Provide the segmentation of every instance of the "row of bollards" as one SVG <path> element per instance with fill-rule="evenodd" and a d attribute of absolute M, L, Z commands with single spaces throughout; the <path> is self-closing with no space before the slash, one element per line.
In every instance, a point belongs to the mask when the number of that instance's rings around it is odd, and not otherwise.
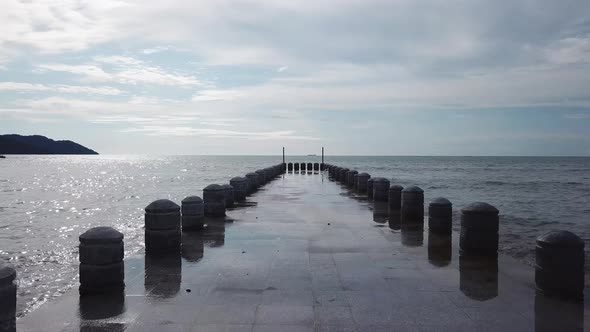
<path fill-rule="evenodd" d="M 203 200 L 198 196 L 189 196 L 182 200 L 181 206 L 167 199 L 156 200 L 148 205 L 145 209 L 145 247 L 146 257 L 156 257 L 170 253 L 180 253 L 182 245 L 183 232 L 201 231 L 205 226 L 206 218 L 225 218 L 227 208 L 233 207 L 236 202 L 242 202 L 250 195 L 279 175 L 285 172 L 286 164 L 279 164 L 274 166 L 258 170 L 248 174 L 244 177 L 233 177 L 227 185 L 211 184 L 203 189 Z M 95 227 L 80 235 L 80 284 L 79 291 L 81 295 L 92 294 L 101 294 L 118 291 L 124 289 L 124 253 L 123 234 L 110 227 Z M 4 298 L 16 299 L 15 286 L 11 286 L 14 279 L 14 270 L 2 267 L 0 271 L 0 295 L 3 301 L 1 315 L 5 312 L 4 308 L 11 306 L 14 313 L 14 305 L 8 302 L 4 302 Z M 14 296 L 5 297 L 8 292 L 13 292 Z M 4 322 L 4 315 L 0 319 Z"/>
<path fill-rule="evenodd" d="M 289 172 L 293 172 L 293 171 L 297 172 L 301 170 L 302 171 L 322 171 L 326 168 L 325 167 L 323 163 L 309 163 L 301 162 L 303 163 L 294 162 L 296 163 L 290 162 L 286 164 L 286 170 Z"/>
<path fill-rule="evenodd" d="M 584 282 L 584 240 L 569 231 L 553 231 L 538 237 L 536 248 L 535 280 L 537 289 L 540 293 L 578 300 L 583 298 Z M 324 164 L 331 178 L 377 202 L 388 202 L 390 215 L 399 216 L 401 229 L 424 229 L 424 191 L 416 186 L 403 187 L 398 184 L 391 184 L 389 180 L 379 177 L 373 178 L 368 174 L 329 164 Z M 460 253 L 462 261 L 473 260 L 497 260 L 499 237 L 499 211 L 492 205 L 482 202 L 474 202 L 461 209 L 460 222 Z M 448 199 L 440 197 L 429 202 L 428 215 L 428 227 L 431 234 L 437 235 L 439 239 L 450 238 L 452 231 L 452 204 Z M 441 242 L 450 243 L 450 240 Z"/>

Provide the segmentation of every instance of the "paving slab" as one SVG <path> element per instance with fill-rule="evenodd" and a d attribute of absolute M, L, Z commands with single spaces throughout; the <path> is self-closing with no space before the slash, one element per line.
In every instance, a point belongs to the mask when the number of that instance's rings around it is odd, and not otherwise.
<path fill-rule="evenodd" d="M 268 184 L 245 202 L 227 211 L 227 218 L 207 218 L 204 231 L 183 233 L 183 248 L 179 253 L 162 257 L 147 257 L 141 252 L 125 260 L 126 286 L 124 293 L 80 298 L 76 288 L 17 321 L 17 331 L 352 331 L 556 331 L 582 331 L 590 314 L 590 305 L 583 303 L 574 303 L 548 298 L 535 292 L 533 269 L 509 257 L 502 256 L 492 261 L 471 261 L 459 256 L 457 234 L 442 238 L 429 234 L 428 230 L 400 231 L 399 220 L 393 215 L 388 217 L 382 208 L 328 178 L 327 174 L 315 172 L 311 174 L 286 174 Z"/>

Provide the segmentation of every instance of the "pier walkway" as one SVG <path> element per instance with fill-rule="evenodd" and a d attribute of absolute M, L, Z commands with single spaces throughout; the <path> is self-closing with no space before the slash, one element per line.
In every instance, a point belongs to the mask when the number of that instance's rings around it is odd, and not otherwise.
<path fill-rule="evenodd" d="M 203 232 L 183 233 L 183 253 L 153 260 L 140 253 L 125 260 L 126 284 L 125 294 L 79 298 L 77 288 L 17 321 L 17 331 L 281 331 L 557 331 L 582 331 L 590 313 L 589 305 L 561 302 L 535 294 L 534 269 L 507 257 L 500 256 L 498 261 L 472 261 L 460 259 L 456 232 L 450 240 L 429 236 L 427 227 L 422 231 L 401 231 L 396 217 L 387 218 L 387 209 L 352 193 L 343 186 L 328 179 L 327 172 L 310 174 L 289 173 L 271 182 L 241 205 L 229 210 L 225 219 L 207 219 L 208 227 Z"/>

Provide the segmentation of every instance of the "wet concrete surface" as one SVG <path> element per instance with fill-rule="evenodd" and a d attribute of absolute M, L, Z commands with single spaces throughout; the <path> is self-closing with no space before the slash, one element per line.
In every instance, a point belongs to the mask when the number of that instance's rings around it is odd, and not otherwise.
<path fill-rule="evenodd" d="M 327 173 L 288 173 L 268 184 L 245 202 L 229 210 L 226 218 L 207 218 L 205 231 L 183 233 L 183 250 L 175 255 L 148 258 L 141 253 L 125 260 L 126 288 L 123 293 L 79 298 L 77 288 L 17 321 L 17 331 L 373 331 L 584 331 L 584 321 L 590 322 L 590 307 L 585 304 L 558 300 L 535 294 L 533 269 L 508 257 L 487 260 L 459 257 L 457 233 L 444 237 L 429 234 L 428 229 L 402 227 L 398 215 L 387 210 L 387 203 L 376 205 L 328 178 Z"/>

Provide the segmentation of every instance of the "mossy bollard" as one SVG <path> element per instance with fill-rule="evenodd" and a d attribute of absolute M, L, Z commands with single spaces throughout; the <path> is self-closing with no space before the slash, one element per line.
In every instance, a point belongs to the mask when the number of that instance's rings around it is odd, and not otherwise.
<path fill-rule="evenodd" d="M 367 197 L 370 199 L 374 198 L 373 197 L 373 190 L 374 182 L 376 178 L 371 178 L 367 180 Z"/>
<path fill-rule="evenodd" d="M 16 331 L 16 306 L 17 286 L 15 282 L 16 274 L 15 269 L 0 262 L 0 331 Z"/>
<path fill-rule="evenodd" d="M 551 231 L 537 238 L 536 243 L 536 253 L 535 276 L 536 287 L 541 293 L 552 296 L 576 300 L 583 300 L 585 278 L 584 273 L 585 254 L 584 251 L 585 243 L 579 236 L 567 231 Z"/>
<path fill-rule="evenodd" d="M 384 178 L 376 178 L 373 182 L 373 197 L 374 201 L 387 202 L 388 198 L 388 193 L 390 185 L 390 181 Z"/>
<path fill-rule="evenodd" d="M 246 178 L 248 179 L 249 183 L 248 195 L 253 193 L 258 189 L 259 185 L 259 183 L 258 174 L 254 173 L 255 172 L 251 172 L 246 174 Z"/>
<path fill-rule="evenodd" d="M 351 170 L 346 173 L 346 177 L 345 184 L 349 187 L 353 187 L 354 185 L 354 175 L 358 174 L 358 171 L 355 170 Z"/>
<path fill-rule="evenodd" d="M 249 183 L 248 179 L 241 177 L 235 177 L 230 180 L 230 184 L 233 188 L 234 196 L 234 200 L 240 202 L 245 200 L 248 192 Z"/>
<path fill-rule="evenodd" d="M 226 193 L 226 189 L 220 185 L 216 184 L 212 184 L 203 189 L 204 211 L 206 217 L 221 217 L 225 216 L 226 203 L 225 202 Z"/>
<path fill-rule="evenodd" d="M 160 199 L 149 204 L 145 209 L 145 243 L 146 253 L 151 254 L 155 254 L 178 251 L 180 249 L 181 237 L 181 218 L 180 207 L 175 203 L 166 199 Z"/>
<path fill-rule="evenodd" d="M 452 204 L 447 198 L 439 197 L 430 202 L 429 207 L 429 219 L 428 223 L 430 231 L 437 234 L 451 234 L 452 230 Z"/>
<path fill-rule="evenodd" d="M 357 176 L 357 182 L 356 186 L 358 191 L 361 193 L 366 193 L 367 191 L 367 182 L 370 178 L 370 175 L 367 173 L 359 173 Z"/>
<path fill-rule="evenodd" d="M 233 207 L 234 203 L 234 188 L 229 184 L 222 184 L 221 187 L 223 188 L 224 192 L 224 196 L 225 208 L 228 208 Z"/>
<path fill-rule="evenodd" d="M 182 230 L 182 231 L 199 230 L 203 229 L 204 221 L 204 204 L 202 199 L 198 196 L 189 196 L 181 201 Z"/>
<path fill-rule="evenodd" d="M 401 192 L 401 215 L 403 220 L 422 221 L 423 223 L 424 211 L 424 194 L 423 190 L 419 187 L 415 186 L 408 186 L 410 187 L 403 188 Z"/>
<path fill-rule="evenodd" d="M 400 211 L 401 209 L 401 193 L 403 189 L 403 187 L 399 185 L 395 184 L 391 184 L 388 191 L 388 198 L 389 206 L 390 210 L 395 211 Z"/>
<path fill-rule="evenodd" d="M 123 234 L 110 227 L 105 227 L 101 226 L 92 228 L 80 235 L 79 238 L 80 243 L 79 248 L 79 277 L 80 281 L 79 292 L 81 295 L 90 294 L 99 294 L 120 291 L 125 287 L 124 280 L 124 251 Z"/>
<path fill-rule="evenodd" d="M 498 245 L 499 217 L 499 211 L 490 204 L 482 202 L 475 202 L 464 207 L 461 212 L 460 252 L 463 254 L 483 256 L 497 256 Z"/>

